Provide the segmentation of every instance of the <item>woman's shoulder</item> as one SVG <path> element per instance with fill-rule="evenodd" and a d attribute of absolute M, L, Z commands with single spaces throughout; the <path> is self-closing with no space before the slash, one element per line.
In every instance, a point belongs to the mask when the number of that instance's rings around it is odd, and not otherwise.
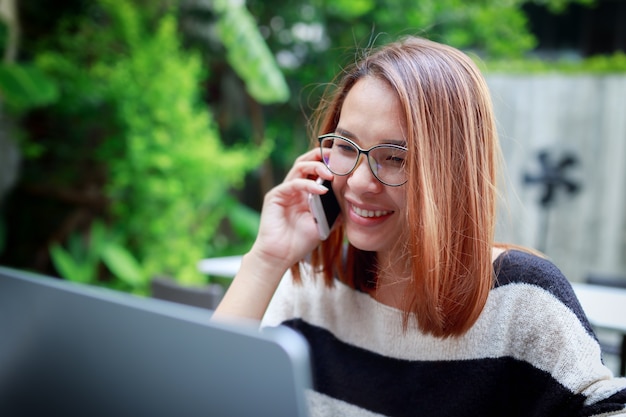
<path fill-rule="evenodd" d="M 574 295 L 573 290 L 570 283 L 558 267 L 550 260 L 529 251 L 514 249 L 506 251 L 498 257 L 494 263 L 494 288 L 503 288 L 509 286 L 530 285 L 541 289 L 548 292 L 566 304 L 568 305 Z"/>
<path fill-rule="evenodd" d="M 531 252 L 517 249 L 511 249 L 505 251 L 494 261 L 495 287 L 518 283 L 523 283 L 538 286 L 547 290 L 553 289 L 562 285 L 567 286 L 568 282 L 566 278 L 557 266 L 547 258 L 543 257 Z"/>
<path fill-rule="evenodd" d="M 549 294 L 554 303 L 563 305 L 573 312 L 586 329 L 591 333 L 591 329 L 583 310 L 569 281 L 555 264 L 547 258 L 529 251 L 514 249 L 509 249 L 498 257 L 494 263 L 494 290 L 523 298 L 528 305 L 534 302 L 530 294 Z"/>

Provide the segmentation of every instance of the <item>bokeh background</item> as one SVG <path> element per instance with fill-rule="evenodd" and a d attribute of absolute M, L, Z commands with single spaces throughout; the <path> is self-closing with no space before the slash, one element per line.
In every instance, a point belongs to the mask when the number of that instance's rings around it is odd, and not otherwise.
<path fill-rule="evenodd" d="M 621 0 L 512 0 L 505 2 L 469 0 L 238 0 L 69 0 L 53 4 L 40 0 L 0 0 L 2 61 L 0 75 L 0 264 L 139 294 L 149 294 L 154 277 L 167 277 L 184 286 L 202 286 L 221 279 L 198 272 L 197 262 L 204 258 L 241 254 L 249 248 L 256 234 L 262 197 L 267 190 L 280 181 L 294 159 L 310 146 L 309 118 L 323 90 L 339 71 L 363 51 L 409 33 L 454 45 L 470 54 L 484 71 L 493 94 L 504 158 L 498 239 L 543 250 L 573 281 L 585 281 L 590 274 L 622 278 L 626 273 L 626 3 Z"/>

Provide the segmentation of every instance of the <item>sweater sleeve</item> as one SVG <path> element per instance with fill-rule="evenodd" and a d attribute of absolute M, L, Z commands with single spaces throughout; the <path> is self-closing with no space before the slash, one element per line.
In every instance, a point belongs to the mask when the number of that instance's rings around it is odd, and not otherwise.
<path fill-rule="evenodd" d="M 547 260 L 527 253 L 512 251 L 506 255 L 496 267 L 496 290 L 505 291 L 510 299 L 507 305 L 514 305 L 518 316 L 516 336 L 519 342 L 519 350 L 523 351 L 524 360 L 545 371 L 572 393 L 572 398 L 582 398 L 581 406 L 576 415 L 585 416 L 626 415 L 626 378 L 617 378 L 603 364 L 599 344 L 591 326 L 570 284 L 558 268 Z M 570 405 L 563 405 L 564 410 L 570 408 Z"/>

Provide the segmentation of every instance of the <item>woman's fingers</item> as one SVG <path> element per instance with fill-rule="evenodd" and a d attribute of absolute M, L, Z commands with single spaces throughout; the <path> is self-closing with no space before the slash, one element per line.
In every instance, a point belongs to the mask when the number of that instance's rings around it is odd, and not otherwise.
<path fill-rule="evenodd" d="M 297 195 L 301 194 L 305 196 L 310 193 L 317 194 L 323 194 L 329 190 L 326 187 L 315 180 L 306 178 L 297 178 L 289 181 L 286 181 L 282 184 L 276 187 L 276 191 L 292 202 L 291 198 Z"/>
<path fill-rule="evenodd" d="M 304 178 L 315 179 L 319 177 L 326 179 L 332 180 L 332 174 L 321 161 L 321 156 L 318 149 L 313 149 L 298 157 L 294 163 L 294 164 L 286 176 L 284 181 L 289 181 L 298 178 Z"/>
<path fill-rule="evenodd" d="M 294 164 L 299 162 L 311 160 L 317 161 L 321 161 L 321 155 L 319 149 L 312 149 L 297 157 L 294 163 Z"/>
<path fill-rule="evenodd" d="M 303 257 L 318 244 L 316 226 L 308 206 L 308 193 L 320 194 L 326 192 L 325 188 L 313 180 L 300 178 L 281 184 L 273 189 L 266 195 L 261 216 L 261 224 L 255 245 L 256 249 L 262 252 L 267 257 L 291 265 Z"/>

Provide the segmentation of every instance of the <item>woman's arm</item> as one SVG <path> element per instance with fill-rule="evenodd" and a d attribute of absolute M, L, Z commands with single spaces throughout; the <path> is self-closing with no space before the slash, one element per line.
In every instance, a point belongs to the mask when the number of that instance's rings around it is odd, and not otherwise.
<path fill-rule="evenodd" d="M 212 318 L 240 318 L 260 320 L 263 316 L 276 289 L 281 278 L 287 269 L 280 265 L 274 264 L 257 253 L 251 251 L 243 256 L 240 269 L 214 313 Z"/>
<path fill-rule="evenodd" d="M 214 313 L 213 318 L 236 317 L 259 320 L 263 317 L 269 303 L 282 277 L 290 267 L 302 259 L 320 243 L 315 222 L 308 206 L 308 193 L 324 194 L 328 189 L 316 183 L 315 178 L 332 179 L 332 175 L 320 161 L 320 150 L 312 150 L 299 157 L 283 182 L 268 192 L 265 196 L 261 215 L 261 221 L 258 235 L 250 251 L 244 255 L 240 269 Z"/>

